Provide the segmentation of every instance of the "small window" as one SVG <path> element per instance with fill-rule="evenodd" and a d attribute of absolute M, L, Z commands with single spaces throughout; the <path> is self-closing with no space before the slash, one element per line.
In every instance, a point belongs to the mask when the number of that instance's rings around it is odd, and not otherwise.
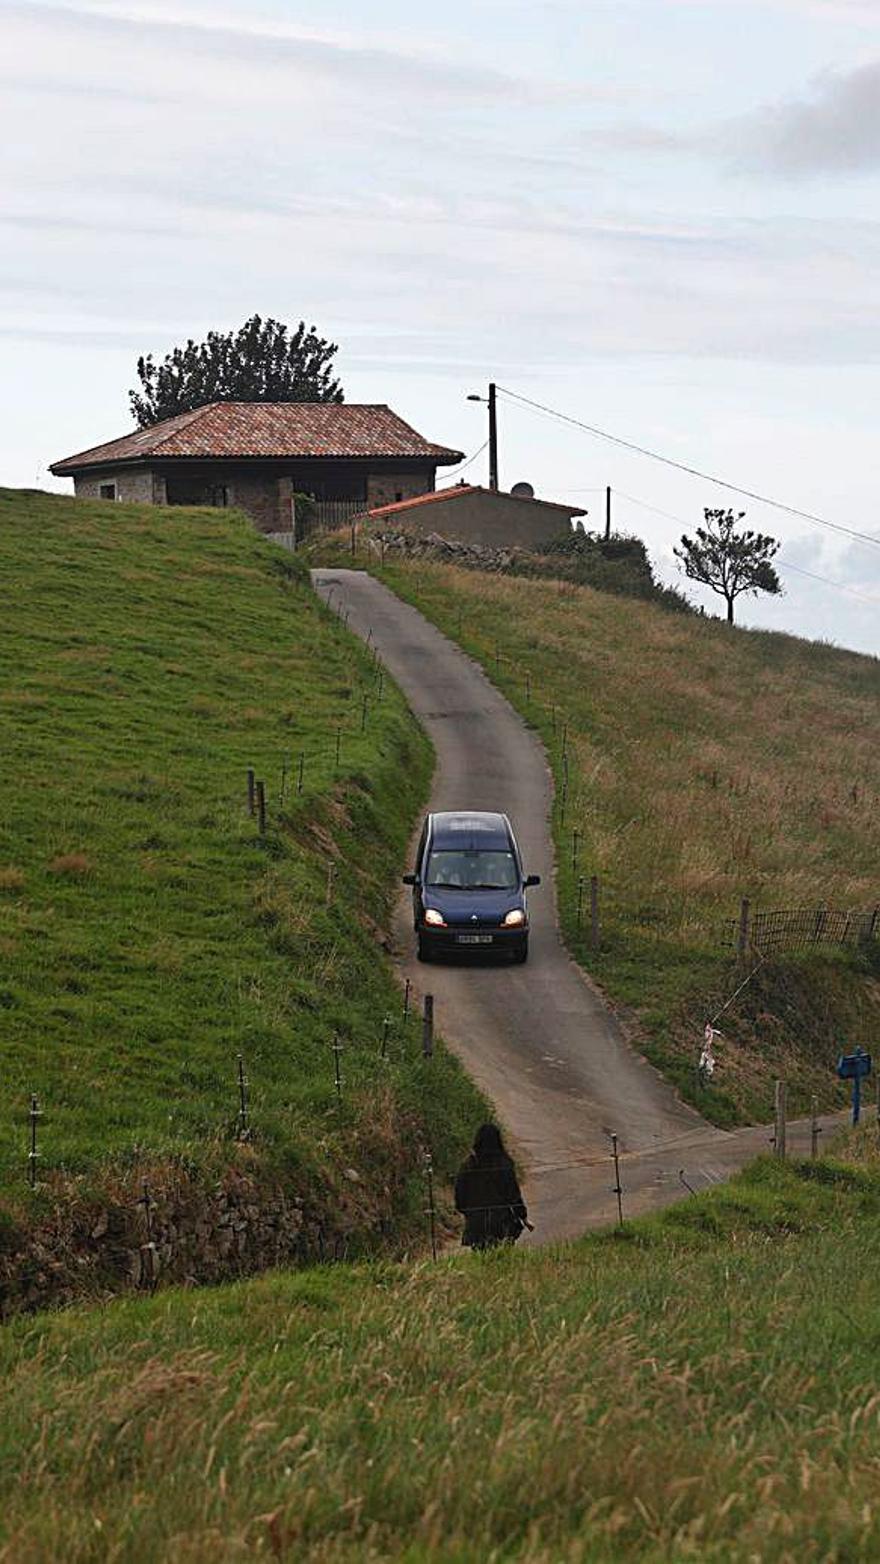
<path fill-rule="evenodd" d="M 117 496 L 115 482 L 103 483 L 99 485 L 99 497 L 104 500 L 115 500 Z"/>

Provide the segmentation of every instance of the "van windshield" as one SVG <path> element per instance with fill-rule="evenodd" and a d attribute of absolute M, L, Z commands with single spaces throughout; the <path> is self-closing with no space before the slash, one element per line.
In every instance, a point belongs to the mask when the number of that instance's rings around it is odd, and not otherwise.
<path fill-rule="evenodd" d="M 430 854 L 425 881 L 427 886 L 455 888 L 465 890 L 514 890 L 518 883 L 517 868 L 513 853 L 503 850 L 435 850 Z"/>

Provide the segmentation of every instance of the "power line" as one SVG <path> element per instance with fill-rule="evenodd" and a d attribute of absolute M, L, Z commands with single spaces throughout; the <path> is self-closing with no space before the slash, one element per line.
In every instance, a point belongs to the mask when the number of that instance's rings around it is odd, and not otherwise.
<path fill-rule="evenodd" d="M 793 572 L 841 591 L 873 606 L 880 606 L 880 599 L 860 592 L 847 584 L 805 569 L 784 559 L 780 563 L 784 570 Z M 685 527 L 689 525 L 683 519 L 671 513 L 628 494 L 617 488 L 614 493 L 633 504 Z"/>
<path fill-rule="evenodd" d="M 444 479 L 455 477 L 456 474 L 462 472 L 474 462 L 486 449 L 489 443 L 488 437 L 473 455 L 468 458 L 456 468 L 453 468 L 451 472 L 444 474 Z"/>
<path fill-rule="evenodd" d="M 843 525 L 740 486 L 668 457 L 533 400 L 499 386 L 498 391 L 513 400 L 567 424 L 581 429 L 593 435 L 694 477 L 823 527 L 861 542 L 880 548 L 880 537 L 874 537 Z"/>
<path fill-rule="evenodd" d="M 846 584 L 807 570 L 784 559 L 782 563 L 784 571 L 792 571 L 813 580 L 830 586 L 875 607 L 880 607 L 880 597 L 875 597 L 862 593 Z"/>

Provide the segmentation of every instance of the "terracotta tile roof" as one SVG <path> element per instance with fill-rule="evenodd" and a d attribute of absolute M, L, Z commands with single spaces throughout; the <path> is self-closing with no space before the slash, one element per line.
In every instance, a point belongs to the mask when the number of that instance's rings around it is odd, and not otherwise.
<path fill-rule="evenodd" d="M 211 403 L 51 464 L 51 471 L 58 476 L 95 466 L 172 458 L 396 458 L 430 458 L 441 466 L 462 461 L 463 453 L 427 441 L 384 404 L 282 403 L 238 403 Z"/>
<path fill-rule="evenodd" d="M 383 517 L 425 505 L 444 501 L 477 492 L 479 486 L 462 484 L 451 486 L 445 489 L 432 491 L 403 500 L 373 508 L 366 513 L 371 517 Z"/>
<path fill-rule="evenodd" d="M 372 509 L 366 513 L 370 518 L 382 518 L 396 516 L 423 505 L 452 500 L 467 495 L 480 494 L 495 498 L 510 500 L 527 505 L 537 505 L 558 510 L 571 517 L 587 515 L 586 511 L 575 506 L 522 495 L 511 494 L 505 491 L 487 489 L 481 486 L 462 483 Z"/>

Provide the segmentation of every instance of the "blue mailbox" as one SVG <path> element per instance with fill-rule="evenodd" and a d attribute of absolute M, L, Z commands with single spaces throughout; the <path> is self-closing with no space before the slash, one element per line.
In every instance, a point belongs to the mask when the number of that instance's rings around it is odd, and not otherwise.
<path fill-rule="evenodd" d="M 858 1124 L 860 1113 L 861 1081 L 872 1072 L 872 1057 L 858 1046 L 853 1054 L 839 1056 L 836 1073 L 840 1079 L 852 1081 L 852 1125 Z"/>

